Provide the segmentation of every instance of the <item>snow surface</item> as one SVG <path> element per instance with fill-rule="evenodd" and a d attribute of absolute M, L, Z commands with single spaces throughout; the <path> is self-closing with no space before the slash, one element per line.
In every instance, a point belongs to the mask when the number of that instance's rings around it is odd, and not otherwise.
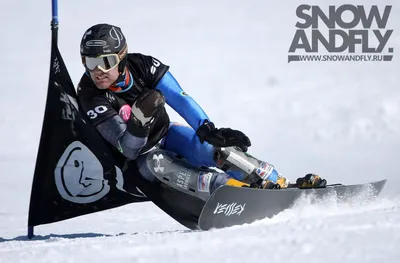
<path fill-rule="evenodd" d="M 205 232 L 189 231 L 171 219 L 151 203 L 134 204 L 35 228 L 37 236 L 32 242 L 25 238 L 31 183 L 41 129 L 49 73 L 51 1 L 6 1 L 0 10 L 3 25 L 0 47 L 2 53 L 0 111 L 1 134 L 0 139 L 0 262 L 261 262 L 400 262 L 400 195 L 399 186 L 400 130 L 400 91 L 399 87 L 400 9 L 397 1 L 290 1 L 272 2 L 251 0 L 247 1 L 137 1 L 117 0 L 112 2 L 103 0 L 67 1 L 59 0 L 60 29 L 59 46 L 75 85 L 83 72 L 79 55 L 79 43 L 84 31 L 93 24 L 103 22 L 119 24 L 128 39 L 130 51 L 153 55 L 168 65 L 184 89 L 194 97 L 219 127 L 228 126 L 242 130 L 252 138 L 250 153 L 275 165 L 280 172 L 292 179 L 309 172 L 320 173 L 331 183 L 358 183 L 387 178 L 389 182 L 378 200 L 368 201 L 361 198 L 350 204 L 339 204 L 333 199 L 311 206 L 308 200 L 302 200 L 292 209 L 252 224 Z M 394 60 L 390 62 L 363 62 L 287 63 L 288 50 L 293 37 L 297 20 L 294 9 L 305 2 L 326 7 L 330 4 L 394 5 L 387 28 L 395 29 L 387 47 L 394 47 Z M 178 115 L 170 111 L 173 120 L 182 120 Z"/>

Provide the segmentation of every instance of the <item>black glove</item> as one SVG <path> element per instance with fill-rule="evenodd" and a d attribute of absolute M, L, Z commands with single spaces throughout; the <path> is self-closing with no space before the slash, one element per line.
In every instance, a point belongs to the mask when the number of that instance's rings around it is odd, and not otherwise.
<path fill-rule="evenodd" d="M 136 122 L 144 127 L 149 125 L 153 122 L 154 118 L 161 109 L 165 104 L 165 98 L 162 93 L 157 90 L 151 90 L 146 92 L 138 97 L 133 104 L 131 109 L 132 113 L 131 115 Z"/>
<path fill-rule="evenodd" d="M 157 90 L 151 90 L 142 94 L 136 99 L 131 108 L 130 118 L 127 123 L 128 127 L 128 131 L 133 135 L 140 137 L 147 137 L 150 129 L 150 125 L 154 120 L 160 110 L 164 107 L 165 103 L 165 98 L 162 93 Z"/>
<path fill-rule="evenodd" d="M 216 147 L 225 147 L 236 146 L 242 149 L 243 152 L 246 152 L 248 148 L 251 144 L 250 140 L 244 133 L 240 131 L 227 128 L 223 128 L 217 129 L 213 123 L 206 120 L 197 130 L 196 133 L 202 143 L 205 141 Z"/>

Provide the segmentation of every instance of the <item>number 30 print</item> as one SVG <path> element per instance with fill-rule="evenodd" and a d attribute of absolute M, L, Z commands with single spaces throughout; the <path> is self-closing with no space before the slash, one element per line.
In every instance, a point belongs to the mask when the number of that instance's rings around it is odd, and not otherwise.
<path fill-rule="evenodd" d="M 95 107 L 94 110 L 90 110 L 87 112 L 87 116 L 88 115 L 90 119 L 94 119 L 99 115 L 97 114 L 101 114 L 107 111 L 107 107 L 102 105 Z"/>

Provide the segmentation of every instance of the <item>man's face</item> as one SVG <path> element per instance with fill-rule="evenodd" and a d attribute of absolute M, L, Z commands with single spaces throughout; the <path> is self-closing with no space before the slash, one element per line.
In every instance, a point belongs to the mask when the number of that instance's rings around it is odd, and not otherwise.
<path fill-rule="evenodd" d="M 117 79 L 119 75 L 118 67 L 116 67 L 105 73 L 103 72 L 97 68 L 96 67 L 93 71 L 89 71 L 91 77 L 93 81 L 97 87 L 98 88 L 103 90 L 109 88 Z"/>

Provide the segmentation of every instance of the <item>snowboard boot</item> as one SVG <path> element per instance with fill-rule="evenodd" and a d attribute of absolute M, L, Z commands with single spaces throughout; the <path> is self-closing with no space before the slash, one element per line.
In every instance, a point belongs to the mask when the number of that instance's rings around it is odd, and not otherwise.
<path fill-rule="evenodd" d="M 327 183 L 327 181 L 319 176 L 315 174 L 308 174 L 303 177 L 298 178 L 296 181 L 296 183 L 297 187 L 302 188 L 314 188 L 325 187 Z"/>
<path fill-rule="evenodd" d="M 259 160 L 235 147 L 227 147 L 223 148 L 217 149 L 214 155 L 214 159 L 217 165 L 217 167 L 226 172 L 239 170 L 241 173 L 242 181 L 253 188 L 272 189 L 286 188 L 289 184 L 289 180 L 281 176 L 271 164 Z"/>
<path fill-rule="evenodd" d="M 258 182 L 254 184 L 253 182 L 252 187 L 256 188 L 269 189 L 276 189 L 287 188 L 289 185 L 289 180 L 285 178 L 280 176 L 276 181 L 275 183 L 272 181 L 267 179 L 265 180 L 261 179 L 260 178 Z"/>
<path fill-rule="evenodd" d="M 230 178 L 226 181 L 225 185 L 227 185 L 237 187 L 251 187 L 250 184 L 245 183 L 241 181 L 231 178 Z"/>
<path fill-rule="evenodd" d="M 269 180 L 262 182 L 262 180 L 261 178 L 259 182 L 254 182 L 249 184 L 242 181 L 237 180 L 232 178 L 230 178 L 226 181 L 225 185 L 227 185 L 237 187 L 245 187 L 263 189 L 280 189 L 281 187 L 280 185 Z"/>

